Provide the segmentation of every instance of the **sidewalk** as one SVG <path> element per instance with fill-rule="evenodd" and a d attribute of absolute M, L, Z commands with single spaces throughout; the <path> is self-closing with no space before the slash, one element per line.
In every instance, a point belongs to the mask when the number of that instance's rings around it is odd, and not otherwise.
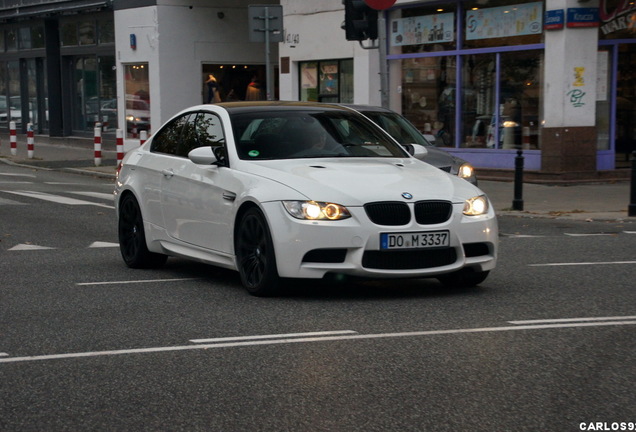
<path fill-rule="evenodd" d="M 514 196 L 514 182 L 481 180 L 478 185 L 490 198 L 498 214 L 525 217 L 536 217 L 559 218 L 574 220 L 625 220 L 636 221 L 635 217 L 628 217 L 627 209 L 630 203 L 630 181 L 623 181 L 558 185 L 550 185 L 527 183 L 523 184 L 523 211 L 512 211 L 512 204 Z M 26 142 L 19 136 L 16 156 L 11 156 L 9 139 L 2 139 L 0 145 L 0 172 L 3 164 L 12 164 L 25 165 L 43 169 L 55 169 L 114 179 L 116 166 L 116 147 L 114 143 L 102 143 L 102 161 L 99 167 L 95 167 L 94 146 L 92 139 L 68 139 L 50 143 L 48 138 L 35 137 L 33 159 L 28 159 Z M 126 140 L 123 150 L 128 151 L 139 145 L 137 140 Z"/>

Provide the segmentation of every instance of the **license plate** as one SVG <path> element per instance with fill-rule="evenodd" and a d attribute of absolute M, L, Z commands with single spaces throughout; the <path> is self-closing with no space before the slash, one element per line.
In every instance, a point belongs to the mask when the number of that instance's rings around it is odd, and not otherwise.
<path fill-rule="evenodd" d="M 397 249 L 412 249 L 431 248 L 446 247 L 450 246 L 450 235 L 448 230 L 443 231 L 410 232 L 406 233 L 380 233 L 380 247 L 382 250 Z"/>

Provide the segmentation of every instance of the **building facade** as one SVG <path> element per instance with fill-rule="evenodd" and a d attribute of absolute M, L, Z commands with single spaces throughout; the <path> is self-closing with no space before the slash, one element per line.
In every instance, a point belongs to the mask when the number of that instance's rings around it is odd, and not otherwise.
<path fill-rule="evenodd" d="M 107 136 L 120 127 L 130 139 L 153 129 L 181 109 L 199 103 L 235 100 L 276 99 L 383 105 L 403 114 L 424 133 L 435 137 L 435 144 L 472 162 L 476 167 L 512 169 L 518 149 L 524 150 L 526 169 L 567 178 L 626 167 L 630 153 L 636 149 L 636 77 L 632 71 L 636 61 L 635 6 L 626 0 L 558 0 L 536 1 L 510 0 L 399 0 L 380 15 L 380 39 L 357 43 L 345 40 L 343 0 L 306 1 L 302 0 L 259 1 L 245 0 L 14 0 L 0 2 L 0 130 L 6 130 L 12 120 L 23 133 L 30 122 L 37 133 L 53 136 L 90 135 L 97 121 L 103 125 Z M 249 5 L 281 5 L 282 9 L 282 42 L 266 44 L 250 41 Z M 267 76 L 274 77 L 267 89 Z"/>
<path fill-rule="evenodd" d="M 281 61 L 290 66 L 286 76 L 281 69 L 281 94 L 283 98 L 306 100 L 334 100 L 325 89 L 337 89 L 338 102 L 379 104 L 386 99 L 385 105 L 403 114 L 424 133 L 435 136 L 437 145 L 470 161 L 477 167 L 513 169 L 517 150 L 523 149 L 526 169 L 558 176 L 575 178 L 627 166 L 629 154 L 635 150 L 634 102 L 632 70 L 635 14 L 634 5 L 622 0 L 552 0 L 544 1 L 480 0 L 434 1 L 400 0 L 381 14 L 380 49 L 366 50 L 363 44 L 344 41 L 342 4 L 334 0 L 314 11 L 294 0 L 282 0 L 285 12 L 286 41 L 280 46 Z M 338 78 L 339 87 L 331 85 L 334 76 Z"/>

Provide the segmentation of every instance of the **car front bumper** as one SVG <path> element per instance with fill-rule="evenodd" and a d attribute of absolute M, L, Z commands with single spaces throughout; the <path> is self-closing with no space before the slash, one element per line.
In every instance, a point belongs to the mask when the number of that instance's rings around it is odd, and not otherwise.
<path fill-rule="evenodd" d="M 370 221 L 363 208 L 348 208 L 353 217 L 339 221 L 308 221 L 295 219 L 286 212 L 280 202 L 271 202 L 264 205 L 274 244 L 279 275 L 283 277 L 300 278 L 321 278 L 328 274 L 339 274 L 375 278 L 433 277 L 469 267 L 478 272 L 492 270 L 496 264 L 498 244 L 498 228 L 496 216 L 491 209 L 487 215 L 469 217 L 462 214 L 463 204 L 454 204 L 452 216 L 447 222 L 433 225 L 420 225 L 413 221 L 409 225 L 393 226 L 379 226 Z M 445 248 L 380 250 L 380 233 L 407 233 L 445 230 L 450 233 L 450 246 Z"/>

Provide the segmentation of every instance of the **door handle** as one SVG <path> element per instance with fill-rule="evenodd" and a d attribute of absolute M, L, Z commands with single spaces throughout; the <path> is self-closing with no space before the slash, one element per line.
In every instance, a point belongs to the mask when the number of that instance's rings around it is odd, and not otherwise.
<path fill-rule="evenodd" d="M 165 176 L 163 177 L 172 178 L 170 177 L 174 176 L 174 171 L 171 169 L 164 169 L 163 168 L 162 173 Z"/>

